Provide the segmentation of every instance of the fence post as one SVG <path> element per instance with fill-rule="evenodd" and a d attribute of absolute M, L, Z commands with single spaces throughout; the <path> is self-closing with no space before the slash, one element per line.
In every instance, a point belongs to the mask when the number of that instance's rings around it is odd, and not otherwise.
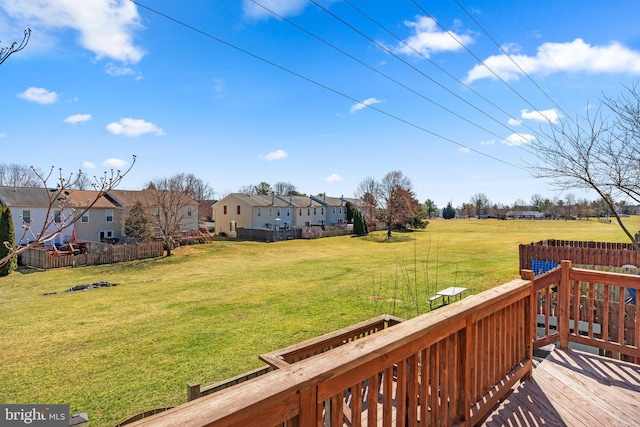
<path fill-rule="evenodd" d="M 189 382 L 187 385 L 187 401 L 189 402 L 196 399 L 200 397 L 200 383 L 196 382 Z"/>
<path fill-rule="evenodd" d="M 560 284 L 558 287 L 558 296 L 559 304 L 557 316 L 560 339 L 560 348 L 567 350 L 569 346 L 570 314 L 570 288 L 571 284 L 570 279 L 570 273 L 572 262 L 569 260 L 561 260 L 561 277 Z"/>

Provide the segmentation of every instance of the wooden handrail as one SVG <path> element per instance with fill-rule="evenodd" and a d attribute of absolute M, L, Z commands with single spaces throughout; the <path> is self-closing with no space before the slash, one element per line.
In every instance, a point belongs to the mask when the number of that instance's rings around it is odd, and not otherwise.
<path fill-rule="evenodd" d="M 366 420 L 383 420 L 382 425 L 390 427 L 392 420 L 406 420 L 406 425 L 415 427 L 420 419 L 420 425 L 449 425 L 460 423 L 470 426 L 481 420 L 518 380 L 531 373 L 532 317 L 531 281 L 519 279 L 407 321 L 273 371 L 254 379 L 137 422 L 135 426 L 273 426 L 286 422 L 300 426 L 315 426 L 323 423 L 330 426 L 342 426 L 344 416 L 355 427 L 365 424 Z"/>

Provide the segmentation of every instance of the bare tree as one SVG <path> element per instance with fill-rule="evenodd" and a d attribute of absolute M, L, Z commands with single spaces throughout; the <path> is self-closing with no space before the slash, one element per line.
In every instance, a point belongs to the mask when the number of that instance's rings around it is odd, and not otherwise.
<path fill-rule="evenodd" d="M 281 195 L 285 196 L 294 195 L 299 195 L 298 190 L 297 192 L 296 186 L 288 182 L 279 181 L 274 184 L 273 189 L 276 195 Z"/>
<path fill-rule="evenodd" d="M 41 178 L 42 172 L 29 166 L 11 163 L 9 164 L 4 163 L 0 165 L 0 186 L 37 188 L 43 185 Z"/>
<path fill-rule="evenodd" d="M 409 178 L 404 176 L 400 171 L 395 170 L 386 174 L 379 185 L 379 203 L 383 219 L 387 227 L 387 239 L 392 238 L 392 228 L 397 224 L 405 224 L 410 222 L 412 214 L 411 210 L 413 197 L 412 184 Z"/>
<path fill-rule="evenodd" d="M 25 48 L 30 38 L 31 33 L 31 29 L 27 28 L 24 32 L 24 34 L 22 42 L 18 44 L 18 42 L 14 42 L 10 45 L 12 46 L 0 48 L 0 65 L 11 55 Z"/>
<path fill-rule="evenodd" d="M 478 193 L 471 197 L 471 203 L 474 207 L 475 215 L 479 217 L 482 216 L 487 215 L 490 205 L 490 201 L 487 195 L 483 193 Z"/>
<path fill-rule="evenodd" d="M 636 249 L 640 253 L 640 247 L 633 234 L 616 213 L 615 199 L 624 198 L 640 203 L 640 97 L 637 83 L 627 88 L 625 94 L 616 99 L 605 97 L 598 108 L 594 111 L 588 109 L 586 115 L 572 120 L 565 118 L 558 124 L 550 124 L 548 130 L 542 132 L 532 145 L 541 163 L 529 166 L 534 175 L 547 180 L 561 190 L 578 188 L 592 190 L 602 199 Z"/>
<path fill-rule="evenodd" d="M 118 186 L 134 165 L 137 157 L 133 156 L 133 161 L 127 170 L 123 172 L 119 170 L 111 170 L 98 177 L 94 177 L 93 188 L 95 192 L 95 196 L 80 207 L 75 206 L 70 199 L 72 189 L 82 174 L 82 170 L 75 174 L 64 175 L 61 169 L 58 169 L 57 178 L 53 179 L 55 170 L 53 166 L 47 175 L 42 174 L 33 169 L 48 197 L 48 204 L 45 216 L 45 220 L 41 227 L 33 229 L 33 223 L 22 220 L 21 236 L 16 235 L 15 242 L 27 241 L 31 242 L 21 246 L 13 246 L 3 242 L 8 251 L 7 255 L 0 259 L 0 265 L 4 265 L 8 260 L 33 247 L 40 245 L 44 242 L 52 240 L 57 235 L 73 225 L 107 193 Z M 48 186 L 51 181 L 55 181 L 55 186 Z M 20 232 L 15 230 L 16 234 Z"/>
<path fill-rule="evenodd" d="M 366 223 L 370 229 L 374 229 L 373 226 L 375 222 L 375 212 L 377 205 L 377 201 L 379 193 L 379 185 L 375 178 L 370 176 L 366 178 L 359 184 L 355 194 L 355 197 L 360 200 L 363 216 Z"/>
<path fill-rule="evenodd" d="M 214 197 L 215 193 L 211 186 L 200 178 L 191 173 L 178 173 L 175 178 L 182 183 L 185 192 L 192 198 L 197 201 L 204 200 L 209 200 Z"/>
<path fill-rule="evenodd" d="M 238 189 L 238 193 L 245 194 L 254 194 L 255 185 L 243 185 Z"/>
<path fill-rule="evenodd" d="M 78 190 L 87 190 L 91 188 L 92 186 L 92 181 L 85 175 L 87 174 L 81 173 L 83 174 L 78 174 L 77 178 L 73 186 L 73 189 Z"/>
<path fill-rule="evenodd" d="M 165 244 L 166 253 L 170 257 L 172 249 L 176 246 L 176 237 L 179 233 L 182 225 L 187 219 L 188 214 L 187 207 L 197 202 L 189 195 L 189 186 L 190 180 L 186 179 L 186 174 L 179 173 L 169 178 L 157 178 L 147 184 L 147 188 L 145 191 L 145 200 L 147 207 L 153 209 L 150 219 L 154 229 L 159 233 Z"/>

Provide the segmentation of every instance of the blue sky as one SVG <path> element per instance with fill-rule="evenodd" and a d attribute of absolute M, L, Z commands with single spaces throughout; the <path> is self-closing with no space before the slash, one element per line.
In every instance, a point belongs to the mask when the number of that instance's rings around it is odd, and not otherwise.
<path fill-rule="evenodd" d="M 135 3 L 127 0 L 0 0 L 0 46 L 20 39 L 25 27 L 33 30 L 28 46 L 0 66 L 0 130 L 1 162 L 33 165 L 47 170 L 52 164 L 70 173 L 80 168 L 92 175 L 114 167 L 123 168 L 136 155 L 136 165 L 119 188 L 139 189 L 151 179 L 189 171 L 210 184 L 219 195 L 262 181 L 293 183 L 302 193 L 353 196 L 358 184 L 370 175 L 379 180 L 389 171 L 400 170 L 411 179 L 419 201 L 433 199 L 441 208 L 450 200 L 456 206 L 483 192 L 493 201 L 511 205 L 517 198 L 528 201 L 533 194 L 564 197 L 545 182 L 534 179 L 523 165 L 534 160 L 527 143 L 547 120 L 584 115 L 586 106 L 598 102 L 602 95 L 617 96 L 640 76 L 640 1 L 577 1 L 401 0 L 397 1 L 211 0 L 141 0 Z M 575 190 L 577 197 L 595 198 Z"/>

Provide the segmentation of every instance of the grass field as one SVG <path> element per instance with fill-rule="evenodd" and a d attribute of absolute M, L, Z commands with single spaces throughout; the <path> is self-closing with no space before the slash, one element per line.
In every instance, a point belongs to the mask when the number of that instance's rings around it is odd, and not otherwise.
<path fill-rule="evenodd" d="M 91 426 L 110 426 L 146 409 L 182 404 L 186 399 L 186 385 L 189 380 L 209 384 L 261 366 L 256 356 L 386 312 L 406 319 L 428 311 L 427 297 L 439 289 L 454 285 L 468 287 L 473 294 L 518 277 L 518 245 L 548 238 L 623 242 L 627 240 L 617 225 L 590 221 L 550 221 L 434 220 L 425 231 L 395 234 L 396 241 L 384 242 L 382 232 L 363 238 L 345 237 L 275 243 L 222 241 L 177 249 L 173 257 L 103 266 L 59 269 L 45 272 L 21 271 L 0 279 L 0 403 L 69 403 L 73 412 L 88 412 Z M 106 280 L 119 286 L 69 294 L 62 291 L 76 285 Z M 640 219 L 629 218 L 632 230 L 639 230 Z M 51 290 L 59 294 L 45 296 Z"/>

